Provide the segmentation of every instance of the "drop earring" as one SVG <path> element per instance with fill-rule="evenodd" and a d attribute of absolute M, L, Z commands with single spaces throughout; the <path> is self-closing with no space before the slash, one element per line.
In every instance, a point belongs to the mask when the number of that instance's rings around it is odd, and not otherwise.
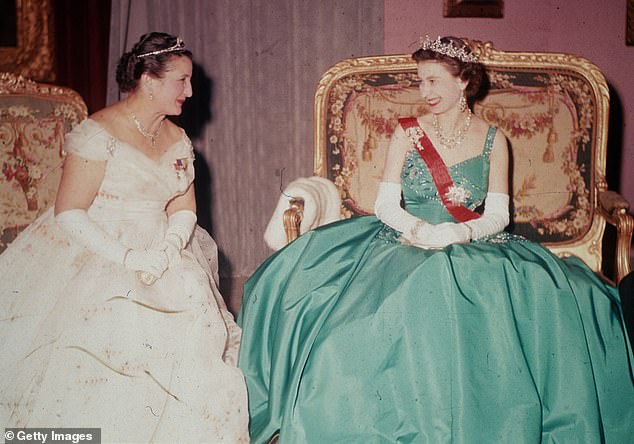
<path fill-rule="evenodd" d="M 462 94 L 459 100 L 459 109 L 462 113 L 463 112 L 467 110 L 467 102 L 465 94 L 463 89 Z"/>
<path fill-rule="evenodd" d="M 148 77 L 144 82 L 145 90 L 147 91 L 149 100 L 153 102 L 154 98 L 152 87 L 152 82 Z"/>

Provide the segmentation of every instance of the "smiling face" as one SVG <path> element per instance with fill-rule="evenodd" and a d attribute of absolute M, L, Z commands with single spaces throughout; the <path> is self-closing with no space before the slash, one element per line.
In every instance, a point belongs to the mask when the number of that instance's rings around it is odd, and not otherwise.
<path fill-rule="evenodd" d="M 161 112 L 167 115 L 180 115 L 182 111 L 182 106 L 186 99 L 192 96 L 192 91 L 191 80 L 193 65 L 189 57 L 185 56 L 174 56 L 169 59 L 165 66 L 165 72 L 161 78 L 151 77 L 151 89 L 155 98 L 153 105 L 157 106 Z"/>
<path fill-rule="evenodd" d="M 418 75 L 421 81 L 419 88 L 421 96 L 427 103 L 430 107 L 431 112 L 435 114 L 440 114 L 457 107 L 463 90 L 467 87 L 467 82 L 453 75 L 443 63 L 434 61 L 425 61 L 418 63 L 417 69 Z"/>

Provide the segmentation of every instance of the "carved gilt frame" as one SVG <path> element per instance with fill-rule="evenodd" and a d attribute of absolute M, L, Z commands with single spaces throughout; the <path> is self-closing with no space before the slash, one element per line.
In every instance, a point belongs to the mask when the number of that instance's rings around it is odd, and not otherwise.
<path fill-rule="evenodd" d="M 470 41 L 471 46 L 485 66 L 494 67 L 508 67 L 532 69 L 536 68 L 565 70 L 576 73 L 585 78 L 596 93 L 596 131 L 593 132 L 595 151 L 593 178 L 594 189 L 592 193 L 594 197 L 593 207 L 598 208 L 597 196 L 608 189 L 605 176 L 607 149 L 607 136 L 609 105 L 609 92 L 605 78 L 596 65 L 586 59 L 572 55 L 559 53 L 519 52 L 506 52 L 495 49 L 491 42 Z M 333 89 L 339 80 L 355 74 L 388 72 L 393 73 L 415 71 L 416 65 L 409 54 L 388 56 L 368 57 L 343 60 L 335 65 L 323 75 L 315 93 L 314 174 L 323 177 L 328 177 L 326 127 L 328 101 Z M 550 244 L 544 244 L 558 256 L 580 256 L 595 271 L 600 270 L 602 259 L 602 238 L 607 220 L 594 210 L 590 228 L 582 237 L 573 241 Z"/>
<path fill-rule="evenodd" d="M 51 0 L 16 0 L 16 11 L 17 47 L 0 47 L 0 70 L 24 76 L 37 81 L 51 82 L 55 80 L 54 61 L 54 41 L 53 37 Z"/>
<path fill-rule="evenodd" d="M 26 95 L 60 102 L 68 104 L 78 110 L 79 121 L 78 122 L 86 118 L 88 114 L 87 107 L 82 97 L 74 90 L 67 87 L 36 82 L 23 76 L 4 72 L 0 72 L 0 95 Z"/>

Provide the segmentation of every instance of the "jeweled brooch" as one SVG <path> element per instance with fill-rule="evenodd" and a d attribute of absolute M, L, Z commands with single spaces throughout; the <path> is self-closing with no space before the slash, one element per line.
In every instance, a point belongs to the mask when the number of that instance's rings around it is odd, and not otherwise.
<path fill-rule="evenodd" d="M 180 179 L 185 172 L 186 172 L 188 167 L 187 162 L 187 158 L 178 158 L 180 159 L 176 159 L 173 165 L 176 172 L 177 178 Z"/>

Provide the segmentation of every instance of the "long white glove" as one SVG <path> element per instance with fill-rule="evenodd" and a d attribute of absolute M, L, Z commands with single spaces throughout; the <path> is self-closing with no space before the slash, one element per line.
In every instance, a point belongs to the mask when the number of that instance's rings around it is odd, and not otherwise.
<path fill-rule="evenodd" d="M 416 244 L 423 241 L 427 237 L 427 233 L 431 225 L 422 219 L 416 217 L 405 210 L 400 206 L 401 196 L 401 186 L 399 183 L 387 182 L 380 182 L 374 209 L 376 216 L 384 223 L 390 227 L 402 233 L 401 237 L 410 243 Z"/>
<path fill-rule="evenodd" d="M 489 192 L 486 197 L 484 211 L 481 217 L 467 222 L 461 223 L 446 222 L 432 226 L 423 242 L 414 243 L 415 245 L 424 248 L 443 248 L 449 245 L 459 243 L 465 243 L 482 237 L 500 232 L 509 224 L 509 195 L 504 193 L 499 193 Z"/>
<path fill-rule="evenodd" d="M 483 237 L 503 231 L 505 227 L 509 224 L 510 219 L 509 210 L 509 203 L 510 199 L 508 194 L 504 193 L 488 192 L 485 201 L 485 208 L 482 217 L 465 223 L 471 230 L 471 240 L 475 240 Z"/>
<path fill-rule="evenodd" d="M 464 223 L 447 222 L 434 225 L 429 230 L 425 239 L 420 242 L 413 243 L 416 246 L 428 249 L 440 249 L 452 244 L 467 243 L 470 241 L 471 233 L 469 227 Z"/>
<path fill-rule="evenodd" d="M 170 266 L 181 257 L 181 252 L 189 242 L 197 221 L 196 213 L 190 210 L 181 210 L 172 214 L 168 220 L 168 227 L 163 241 L 159 244 L 157 248 L 166 252 L 168 260 Z"/>
<path fill-rule="evenodd" d="M 100 256 L 116 263 L 123 265 L 129 269 L 148 273 L 158 278 L 163 274 L 168 264 L 165 252 L 155 249 L 146 250 L 132 249 L 127 248 L 108 234 L 90 218 L 84 209 L 71 209 L 58 214 L 55 218 L 57 223 L 76 241 Z"/>

